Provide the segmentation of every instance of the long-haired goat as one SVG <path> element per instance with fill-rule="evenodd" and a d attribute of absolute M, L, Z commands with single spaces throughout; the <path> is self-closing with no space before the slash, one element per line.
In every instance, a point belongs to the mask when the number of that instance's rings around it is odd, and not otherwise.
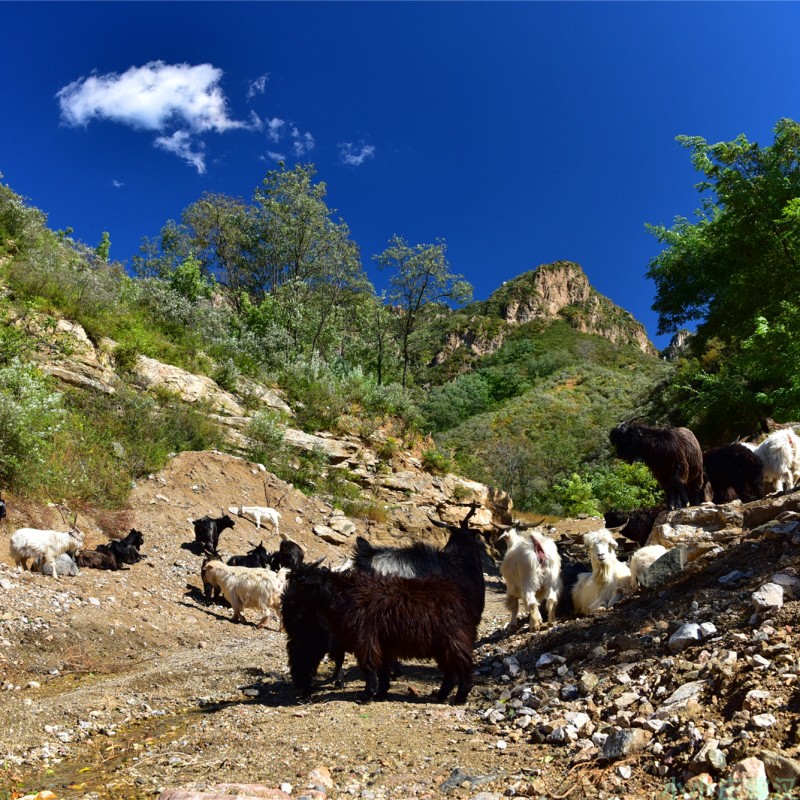
<path fill-rule="evenodd" d="M 279 523 L 281 515 L 278 511 L 270 507 L 248 506 L 231 506 L 228 510 L 230 514 L 235 514 L 255 522 L 257 529 L 260 529 L 261 521 L 269 521 L 275 533 L 279 534 Z"/>
<path fill-rule="evenodd" d="M 302 698 L 310 696 L 313 686 L 313 679 L 324 656 L 328 654 L 334 663 L 332 680 L 337 688 L 344 688 L 344 670 L 345 650 L 337 642 L 323 613 L 323 608 L 315 601 L 313 594 L 320 589 L 325 580 L 325 573 L 314 569 L 319 563 L 303 565 L 290 573 L 282 598 L 281 613 L 283 627 L 287 635 L 287 652 L 291 677 Z"/>
<path fill-rule="evenodd" d="M 256 608 L 263 616 L 256 626 L 260 628 L 265 626 L 271 611 L 277 614 L 289 570 L 282 568 L 276 573 L 271 570 L 227 566 L 220 560 L 215 559 L 205 563 L 201 571 L 202 579 L 208 596 L 208 587 L 219 589 L 233 609 L 233 622 L 246 622 L 242 612 L 245 608 Z"/>
<path fill-rule="evenodd" d="M 604 523 L 607 529 L 617 529 L 620 534 L 626 538 L 641 545 L 645 543 L 649 537 L 657 516 L 667 509 L 666 505 L 660 504 L 652 507 L 625 511 L 613 509 L 604 514 Z"/>
<path fill-rule="evenodd" d="M 304 565 L 290 575 L 289 584 L 294 595 L 291 613 L 284 607 L 283 618 L 288 635 L 287 647 L 293 680 L 300 690 L 307 690 L 324 651 L 314 640 L 319 631 L 305 627 L 308 617 L 322 619 L 343 651 L 354 653 L 365 678 L 367 699 L 385 697 L 388 692 L 391 666 L 398 660 L 411 658 L 434 659 L 444 675 L 436 700 L 444 702 L 457 682 L 456 703 L 464 703 L 472 685 L 473 649 L 477 633 L 477 622 L 460 587 L 453 581 L 442 576 L 419 578 L 373 575 L 357 571 L 335 572 L 315 565 Z M 304 613 L 293 616 L 301 608 Z"/>
<path fill-rule="evenodd" d="M 416 543 L 407 547 L 379 547 L 371 545 L 364 537 L 357 537 L 351 557 L 353 568 L 361 572 L 410 578 L 418 578 L 432 576 L 444 576 L 454 581 L 460 588 L 467 599 L 476 623 L 480 621 L 485 606 L 485 582 L 481 559 L 481 543 L 480 534 L 477 530 L 464 527 L 447 526 L 451 534 L 442 549 L 423 543 Z"/>
<path fill-rule="evenodd" d="M 601 530 L 585 534 L 583 540 L 589 551 L 592 572 L 579 575 L 572 591 L 573 604 L 577 615 L 588 615 L 602 607 L 609 608 L 621 598 L 630 585 L 630 568 L 616 558 L 617 542 L 607 529 Z"/>
<path fill-rule="evenodd" d="M 628 564 L 630 571 L 630 585 L 634 590 L 638 588 L 639 584 L 639 577 L 656 561 L 668 551 L 663 545 L 649 545 L 640 548 L 631 555 Z"/>
<path fill-rule="evenodd" d="M 764 466 L 758 455 L 742 444 L 732 443 L 708 450 L 703 455 L 704 469 L 712 491 L 712 499 L 715 504 L 722 504 L 738 498 L 744 502 L 748 502 L 761 498 L 764 493 Z"/>
<path fill-rule="evenodd" d="M 554 624 L 559 595 L 562 589 L 561 576 L 561 558 L 555 542 L 535 528 L 522 534 L 512 527 L 498 538 L 507 541 L 508 547 L 500 567 L 501 574 L 506 584 L 506 606 L 511 613 L 510 628 L 516 627 L 520 599 L 528 610 L 530 629 L 539 630 L 542 624 L 542 618 L 538 603 L 545 602 L 548 623 Z"/>
<path fill-rule="evenodd" d="M 670 510 L 690 505 L 698 505 L 704 501 L 703 457 L 699 443 L 693 433 L 686 428 L 658 428 L 626 421 L 615 427 L 609 434 L 610 441 L 615 447 L 620 458 L 632 463 L 640 459 L 646 464 L 659 484 L 665 492 L 667 505 Z"/>
<path fill-rule="evenodd" d="M 202 553 L 212 555 L 217 553 L 220 534 L 225 529 L 234 527 L 235 523 L 228 514 L 223 514 L 223 516 L 218 518 L 213 518 L 206 516 L 192 522 L 195 537 L 195 541 Z"/>
<path fill-rule="evenodd" d="M 73 558 L 83 545 L 84 534 L 77 530 L 68 532 L 27 528 L 19 528 L 10 538 L 10 553 L 19 569 L 28 569 L 28 558 L 37 560 L 42 567 L 46 564 L 51 570 L 54 578 L 59 579 L 55 561 L 60 554 L 67 553 Z"/>
<path fill-rule="evenodd" d="M 740 443 L 756 454 L 763 464 L 763 477 L 764 487 L 767 491 L 778 492 L 793 488 L 800 480 L 800 439 L 790 427 L 772 432 L 764 441 L 757 445 L 746 442 Z"/>

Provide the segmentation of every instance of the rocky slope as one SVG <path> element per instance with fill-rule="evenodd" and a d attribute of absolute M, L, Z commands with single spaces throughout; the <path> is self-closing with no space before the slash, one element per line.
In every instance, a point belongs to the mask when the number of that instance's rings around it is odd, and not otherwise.
<path fill-rule="evenodd" d="M 599 335 L 615 343 L 634 345 L 646 354 L 654 355 L 658 352 L 649 339 L 643 326 L 628 313 L 592 288 L 580 265 L 567 261 L 548 263 L 506 282 L 485 301 L 471 305 L 459 313 L 456 328 L 448 333 L 445 345 L 433 360 L 434 365 L 443 364 L 461 349 L 476 357 L 488 355 L 499 349 L 511 330 L 518 326 L 535 321 L 546 322 L 562 318 L 580 332 Z"/>
<path fill-rule="evenodd" d="M 323 685 L 309 705 L 299 705 L 287 678 L 282 632 L 230 623 L 230 609 L 201 602 L 198 558 L 181 546 L 192 538 L 189 519 L 234 503 L 264 501 L 282 509 L 281 530 L 304 545 L 309 556 L 338 560 L 362 524 L 341 525 L 333 508 L 305 496 L 246 461 L 217 453 L 186 453 L 134 489 L 130 512 L 78 518 L 89 530 L 89 546 L 134 524 L 144 532 L 146 561 L 118 574 L 85 570 L 75 578 L 56 581 L 10 568 L 5 545 L 0 550 L 0 627 L 0 784 L 15 795 L 47 788 L 63 798 L 148 798 L 180 787 L 206 797 L 215 793 L 268 797 L 359 797 L 369 800 L 399 797 L 514 798 L 642 798 L 736 789 L 740 798 L 784 797 L 800 774 L 798 594 L 800 559 L 800 492 L 753 503 L 672 512 L 659 521 L 659 536 L 678 531 L 687 545 L 700 541 L 684 569 L 662 579 L 662 583 L 590 618 L 563 621 L 543 632 L 508 631 L 498 570 L 487 562 L 487 602 L 476 655 L 477 683 L 465 708 L 430 703 L 438 678 L 431 664 L 409 664 L 385 703 L 359 705 L 360 676 L 351 661 L 345 691 Z M 222 539 L 226 552 L 241 552 L 260 538 L 272 549 L 279 537 L 242 519 Z M 22 506 L 12 496 L 2 539 L 20 524 L 59 524 L 58 510 Z M 566 541 L 601 524 L 592 519 L 560 523 L 554 533 Z M 317 529 L 334 523 L 344 532 L 344 543 L 329 543 Z M 432 529 L 401 532 L 410 537 L 442 541 Z"/>

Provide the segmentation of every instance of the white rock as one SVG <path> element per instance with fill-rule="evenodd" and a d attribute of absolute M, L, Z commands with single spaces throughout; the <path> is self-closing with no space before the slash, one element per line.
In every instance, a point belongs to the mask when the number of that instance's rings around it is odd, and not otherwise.
<path fill-rule="evenodd" d="M 755 715 L 752 718 L 752 723 L 757 727 L 764 729 L 774 726 L 777 721 L 774 715 L 770 713 L 765 713 L 761 714 Z"/>
<path fill-rule="evenodd" d="M 769 582 L 763 585 L 760 589 L 753 593 L 751 597 L 753 605 L 757 612 L 766 613 L 773 613 L 780 609 L 783 605 L 784 599 L 784 591 L 782 586 L 776 583 Z"/>

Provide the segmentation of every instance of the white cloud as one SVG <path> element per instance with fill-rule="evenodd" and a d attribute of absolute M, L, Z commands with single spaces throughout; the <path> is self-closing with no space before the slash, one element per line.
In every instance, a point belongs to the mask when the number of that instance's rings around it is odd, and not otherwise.
<path fill-rule="evenodd" d="M 267 82 L 269 79 L 269 73 L 260 76 L 249 83 L 247 98 L 249 100 L 253 98 L 257 95 L 264 94 Z"/>
<path fill-rule="evenodd" d="M 266 119 L 267 135 L 270 140 L 274 142 L 280 141 L 283 129 L 285 125 L 285 121 L 279 118 Z"/>
<path fill-rule="evenodd" d="M 155 139 L 156 146 L 183 158 L 201 172 L 205 172 L 204 145 L 197 138 L 200 134 L 211 132 L 221 133 L 237 129 L 259 129 L 263 126 L 257 115 L 251 114 L 250 122 L 238 121 L 229 116 L 226 99 L 219 84 L 224 73 L 212 65 L 167 64 L 162 61 L 153 61 L 141 67 L 132 67 L 122 74 L 110 73 L 78 79 L 57 92 L 63 122 L 70 126 L 85 126 L 94 120 L 108 120 L 140 130 L 155 131 L 162 134 Z"/>
<path fill-rule="evenodd" d="M 61 89 L 57 94 L 60 103 L 63 121 L 72 126 L 86 125 L 94 119 L 106 119 L 136 128 L 161 131 L 172 125 L 187 127 L 196 132 L 212 131 L 221 132 L 246 126 L 246 124 L 229 118 L 225 98 L 218 84 L 222 77 L 222 71 L 209 64 L 193 66 L 186 64 L 168 65 L 161 61 L 153 61 L 142 67 L 132 67 L 122 74 L 112 73 L 80 79 Z"/>
<path fill-rule="evenodd" d="M 117 189 L 124 187 L 125 183 L 115 179 L 112 180 L 112 186 L 115 188 L 119 188 Z"/>
<path fill-rule="evenodd" d="M 202 142 L 193 140 L 190 133 L 180 129 L 169 136 L 160 136 L 155 139 L 155 145 L 164 150 L 175 154 L 182 158 L 197 169 L 198 173 L 202 174 L 206 172 L 204 152 L 204 146 Z"/>
<path fill-rule="evenodd" d="M 283 153 L 272 151 L 267 151 L 267 157 L 276 162 L 286 161 L 286 155 Z"/>
<path fill-rule="evenodd" d="M 292 140 L 292 148 L 295 156 L 299 157 L 306 154 L 315 148 L 315 140 L 310 132 L 301 133 L 296 126 L 292 126 L 290 133 Z"/>
<path fill-rule="evenodd" d="M 362 143 L 358 146 L 351 143 L 338 143 L 340 158 L 342 163 L 353 166 L 360 166 L 369 158 L 374 158 L 376 148 L 372 145 L 366 145 Z"/>

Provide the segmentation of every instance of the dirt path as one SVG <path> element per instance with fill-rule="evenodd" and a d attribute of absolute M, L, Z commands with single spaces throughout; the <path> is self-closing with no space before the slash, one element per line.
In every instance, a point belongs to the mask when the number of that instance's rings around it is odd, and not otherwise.
<path fill-rule="evenodd" d="M 14 570 L 0 543 L 0 799 L 49 788 L 60 798 L 153 798 L 167 787 L 201 788 L 228 782 L 290 787 L 297 798 L 324 782 L 327 797 L 386 798 L 614 797 L 635 799 L 669 796 L 670 780 L 691 778 L 706 762 L 695 762 L 702 747 L 716 740 L 732 764 L 767 747 L 800 757 L 800 646 L 800 604 L 790 601 L 773 618 L 753 623 L 750 596 L 778 568 L 800 571 L 800 532 L 743 540 L 708 563 L 695 562 L 668 590 L 632 599 L 596 617 L 568 622 L 551 631 L 506 633 L 502 586 L 495 571 L 487 573 L 487 601 L 476 659 L 479 675 L 465 707 L 430 703 L 440 678 L 432 664 L 411 664 L 392 685 L 389 701 L 363 705 L 357 702 L 363 683 L 351 659 L 345 691 L 323 686 L 308 704 L 299 704 L 287 675 L 284 636 L 279 630 L 231 624 L 231 609 L 203 604 L 198 557 L 182 546 L 192 539 L 190 519 L 238 504 L 279 505 L 282 531 L 305 546 L 309 557 L 337 558 L 346 550 L 325 543 L 310 531 L 332 511 L 241 460 L 215 453 L 179 455 L 167 469 L 136 487 L 130 513 L 86 518 L 90 547 L 133 525 L 144 532 L 147 560 L 119 573 L 83 570 L 77 578 L 56 580 Z M 598 757 L 604 732 L 645 725 L 656 707 L 682 686 L 700 685 L 699 704 L 670 716 L 645 749 L 611 763 Z M 688 619 L 714 623 L 718 632 L 707 642 L 676 656 L 666 643 L 674 626 Z M 226 553 L 245 552 L 250 541 L 275 549 L 279 536 L 240 519 L 222 538 Z M 12 504 L 0 540 L 21 524 L 62 527 L 55 511 Z M 586 717 L 579 740 L 557 741 L 571 714 Z M 591 677 L 598 688 L 576 697 L 576 685 Z M 752 722 L 759 710 L 774 718 L 766 728 Z M 743 575 L 730 585 L 720 580 L 737 569 Z M 544 652 L 555 654 L 551 665 L 536 664 Z M 751 691 L 766 693 L 754 706 Z"/>

